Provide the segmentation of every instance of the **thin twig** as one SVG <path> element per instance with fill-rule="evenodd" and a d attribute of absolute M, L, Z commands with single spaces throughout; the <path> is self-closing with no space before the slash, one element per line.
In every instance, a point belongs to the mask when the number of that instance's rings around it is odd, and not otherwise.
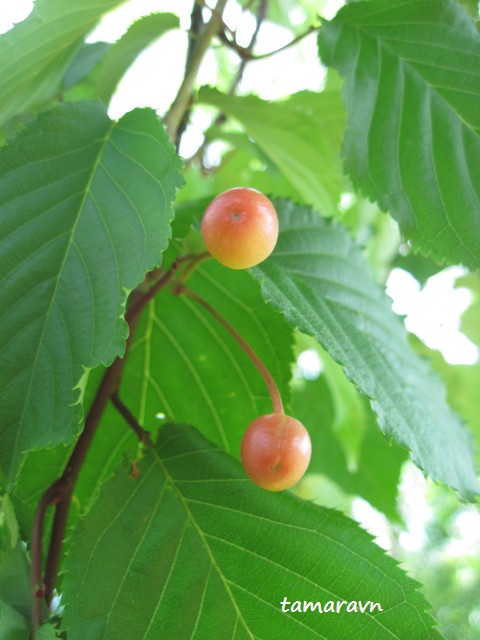
<path fill-rule="evenodd" d="M 44 597 L 49 606 L 52 600 L 57 577 L 72 495 L 75 484 L 106 406 L 110 398 L 117 393 L 135 331 L 141 312 L 152 298 L 171 281 L 183 261 L 196 259 L 198 256 L 186 256 L 177 260 L 172 266 L 147 292 L 143 294 L 127 312 L 125 318 L 129 326 L 129 332 L 124 355 L 116 358 L 103 377 L 85 421 L 84 429 L 77 441 L 70 457 L 60 478 L 46 490 L 40 500 L 35 513 L 32 534 L 31 574 L 32 594 L 32 625 L 34 635 L 42 621 L 42 604 Z M 44 576 L 42 581 L 42 547 L 45 517 L 48 506 L 56 506 Z M 149 282 L 147 276 L 145 283 Z"/>
<path fill-rule="evenodd" d="M 213 37 L 218 33 L 221 28 L 218 20 L 218 16 L 222 16 L 227 0 L 218 0 L 215 8 L 212 12 L 212 16 L 199 38 L 196 45 L 190 62 L 190 66 L 186 71 L 185 75 L 177 95 L 168 112 L 165 117 L 164 122 L 168 133 L 172 142 L 178 146 L 178 134 L 181 123 L 189 107 L 199 69 L 204 57 L 210 46 Z"/>
<path fill-rule="evenodd" d="M 195 52 L 198 41 L 205 28 L 205 24 L 202 12 L 202 7 L 196 2 L 194 2 L 190 19 L 190 28 L 188 34 L 188 47 L 185 65 L 184 76 L 189 71 L 195 58 Z M 192 103 L 192 97 L 187 109 L 186 109 L 180 122 L 176 134 L 176 139 L 177 151 L 179 148 L 180 142 L 189 122 Z"/>
<path fill-rule="evenodd" d="M 262 23 L 266 17 L 266 12 L 268 4 L 268 0 L 260 0 L 256 18 L 256 26 L 249 43 L 245 50 L 252 52 L 255 46 Z M 249 60 L 246 57 L 242 59 L 228 92 L 228 95 L 234 95 L 242 79 Z M 198 159 L 200 162 L 203 173 L 207 173 L 204 161 L 205 150 L 209 143 L 206 137 L 200 146 L 194 154 L 187 160 L 186 165 L 188 166 L 193 162 Z M 226 121 L 226 114 L 220 113 L 216 118 L 213 126 L 218 127 Z M 195 0 L 200 3 L 203 0 Z M 223 38 L 221 32 L 219 37 Z M 225 36 L 225 29 L 223 34 Z"/>
<path fill-rule="evenodd" d="M 256 26 L 249 43 L 245 50 L 250 54 L 252 54 L 257 41 L 259 32 L 263 22 L 266 17 L 268 2 L 268 0 L 260 0 L 256 18 Z M 229 90 L 228 94 L 233 96 L 243 77 L 247 63 L 253 58 L 242 58 L 240 65 L 235 78 Z"/>
<path fill-rule="evenodd" d="M 153 299 L 161 289 L 163 289 L 173 278 L 176 274 L 180 266 L 185 262 L 192 260 L 193 256 L 190 255 L 186 256 L 181 256 L 175 260 L 170 269 L 146 292 L 130 307 L 125 315 L 125 319 L 129 325 L 141 312 L 149 301 Z"/>
<path fill-rule="evenodd" d="M 150 433 L 146 430 L 141 427 L 134 416 L 130 411 L 119 398 L 118 393 L 114 393 L 111 397 L 111 401 L 112 403 L 136 434 L 140 442 L 147 443 L 150 439 Z"/>
<path fill-rule="evenodd" d="M 224 32 L 219 32 L 219 37 L 222 41 L 239 55 L 242 60 L 252 61 L 256 61 L 271 57 L 297 44 L 306 37 L 320 28 L 312 26 L 307 29 L 307 30 L 284 45 L 274 50 L 261 54 L 253 54 L 249 49 L 249 47 L 244 47 L 240 45 L 233 39 L 229 39 Z"/>
<path fill-rule="evenodd" d="M 221 11 L 219 10 L 218 5 L 214 8 L 210 7 L 204 0 L 195 0 L 195 4 L 202 8 L 204 8 L 211 12 L 212 16 L 217 22 L 220 30 L 226 33 L 226 32 L 230 33 L 232 37 L 235 37 L 235 32 L 224 22 L 223 17 L 223 10 Z"/>

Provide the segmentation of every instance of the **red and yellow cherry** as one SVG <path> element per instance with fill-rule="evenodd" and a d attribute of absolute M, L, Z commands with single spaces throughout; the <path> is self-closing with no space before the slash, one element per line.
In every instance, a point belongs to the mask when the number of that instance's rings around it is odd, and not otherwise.
<path fill-rule="evenodd" d="M 254 420 L 247 429 L 242 440 L 241 455 L 243 466 L 248 476 L 258 485 L 270 491 L 279 491 L 292 487 L 302 478 L 309 464 L 311 455 L 311 442 L 308 432 L 302 424 L 294 418 L 280 413 L 274 413 L 261 416 Z"/>
<path fill-rule="evenodd" d="M 203 216 L 201 229 L 205 245 L 210 254 L 222 264 L 233 269 L 245 269 L 257 265 L 268 257 L 272 252 L 277 241 L 279 228 L 277 213 L 271 201 L 263 194 L 255 189 L 238 187 L 226 191 L 217 196 L 207 207 Z"/>

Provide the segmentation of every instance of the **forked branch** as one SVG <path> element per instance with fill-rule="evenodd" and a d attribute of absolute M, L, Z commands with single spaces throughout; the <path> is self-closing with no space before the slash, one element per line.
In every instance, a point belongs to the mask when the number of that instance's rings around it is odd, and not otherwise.
<path fill-rule="evenodd" d="M 111 366 L 106 370 L 85 421 L 84 429 L 77 441 L 61 476 L 44 493 L 40 500 L 35 513 L 32 535 L 31 560 L 32 609 L 32 625 L 35 633 L 41 623 L 43 600 L 50 606 L 55 588 L 72 495 L 79 474 L 107 404 L 112 397 L 116 399 L 127 358 L 141 313 L 150 300 L 174 278 L 182 264 L 198 261 L 198 255 L 180 258 L 145 292 L 140 294 L 125 315 L 129 328 L 129 333 L 123 357 L 117 357 Z M 50 544 L 44 574 L 42 572 L 42 551 L 45 516 L 50 505 L 55 508 Z M 143 285 L 149 285 L 148 276 Z"/>

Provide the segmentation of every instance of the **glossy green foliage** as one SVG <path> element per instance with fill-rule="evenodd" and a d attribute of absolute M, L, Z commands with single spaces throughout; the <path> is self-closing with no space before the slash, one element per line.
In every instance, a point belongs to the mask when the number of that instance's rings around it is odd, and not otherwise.
<path fill-rule="evenodd" d="M 130 357 L 125 370 L 125 381 L 120 390 L 121 397 L 134 413 L 145 428 L 152 430 L 159 424 L 159 419 L 195 422 L 205 435 L 238 457 L 243 431 L 256 416 L 272 411 L 272 404 L 265 383 L 248 357 L 218 321 L 185 295 L 172 296 L 167 290 L 150 304 L 137 330 Z M 201 266 L 189 282 L 189 287 L 208 301 L 232 324 L 266 364 L 277 382 L 286 404 L 289 398 L 290 364 L 293 359 L 291 331 L 276 312 L 264 304 L 257 286 L 245 272 L 233 272 L 212 261 Z"/>
<path fill-rule="evenodd" d="M 340 366 L 334 362 L 323 352 L 321 356 L 323 371 L 317 380 L 304 380 L 295 385 L 291 411 L 309 430 L 312 440 L 312 456 L 309 471 L 331 480 L 347 494 L 363 498 L 394 521 L 399 519 L 397 507 L 397 492 L 402 466 L 408 457 L 407 451 L 385 438 L 378 428 L 374 413 L 366 399 L 362 397 L 343 373 Z M 323 494 L 307 484 L 301 491 L 314 491 L 312 497 L 321 498 Z"/>

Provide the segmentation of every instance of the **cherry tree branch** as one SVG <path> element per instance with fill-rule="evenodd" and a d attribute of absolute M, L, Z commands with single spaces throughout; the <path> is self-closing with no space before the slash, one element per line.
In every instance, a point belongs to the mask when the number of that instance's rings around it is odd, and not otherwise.
<path fill-rule="evenodd" d="M 165 273 L 145 292 L 141 294 L 124 316 L 130 328 L 124 355 L 117 358 L 105 373 L 96 394 L 85 421 L 84 429 L 78 439 L 61 476 L 45 491 L 40 500 L 35 513 L 32 534 L 31 559 L 32 609 L 32 625 L 35 633 L 42 620 L 42 605 L 44 598 L 49 606 L 52 600 L 57 577 L 72 495 L 79 474 L 107 404 L 111 397 L 116 396 L 140 314 L 151 299 L 172 280 L 181 265 L 185 262 L 198 260 L 198 256 L 186 256 L 175 261 L 170 269 Z M 45 516 L 50 505 L 54 507 L 55 511 L 44 575 L 42 580 L 42 550 Z M 149 280 L 148 275 L 143 285 L 148 285 Z"/>
<path fill-rule="evenodd" d="M 261 60 L 273 56 L 294 46 L 310 34 L 318 30 L 318 27 L 311 26 L 307 30 L 284 45 L 274 50 L 261 54 L 253 54 L 249 47 L 244 47 L 240 45 L 233 39 L 228 38 L 224 32 L 219 32 L 219 37 L 224 43 L 238 54 L 242 60 L 250 61 Z"/>
<path fill-rule="evenodd" d="M 178 146 L 178 133 L 183 119 L 189 108 L 195 85 L 195 83 L 201 64 L 214 36 L 220 31 L 221 27 L 218 17 L 222 16 L 227 0 L 218 0 L 210 20 L 199 37 L 192 55 L 183 80 L 176 97 L 165 117 L 164 123 L 171 140 Z"/>
<path fill-rule="evenodd" d="M 256 23 L 255 28 L 248 45 L 244 50 L 252 53 L 257 40 L 262 23 L 266 16 L 266 12 L 268 4 L 268 0 L 260 0 L 256 18 Z M 242 58 L 234 79 L 228 91 L 228 95 L 234 95 L 243 77 L 248 62 L 253 58 L 246 57 Z M 205 151 L 209 143 L 206 137 L 197 150 L 187 161 L 187 166 L 196 160 L 200 160 L 203 173 L 207 173 L 203 160 Z M 218 127 L 226 121 L 226 115 L 221 113 L 215 118 L 214 126 Z M 223 35 L 221 31 L 219 36 L 221 40 L 225 37 L 226 31 L 230 29 L 222 21 Z M 201 0 L 196 0 L 197 3 L 206 4 Z M 235 41 L 235 33 L 231 31 L 233 39 Z"/>

